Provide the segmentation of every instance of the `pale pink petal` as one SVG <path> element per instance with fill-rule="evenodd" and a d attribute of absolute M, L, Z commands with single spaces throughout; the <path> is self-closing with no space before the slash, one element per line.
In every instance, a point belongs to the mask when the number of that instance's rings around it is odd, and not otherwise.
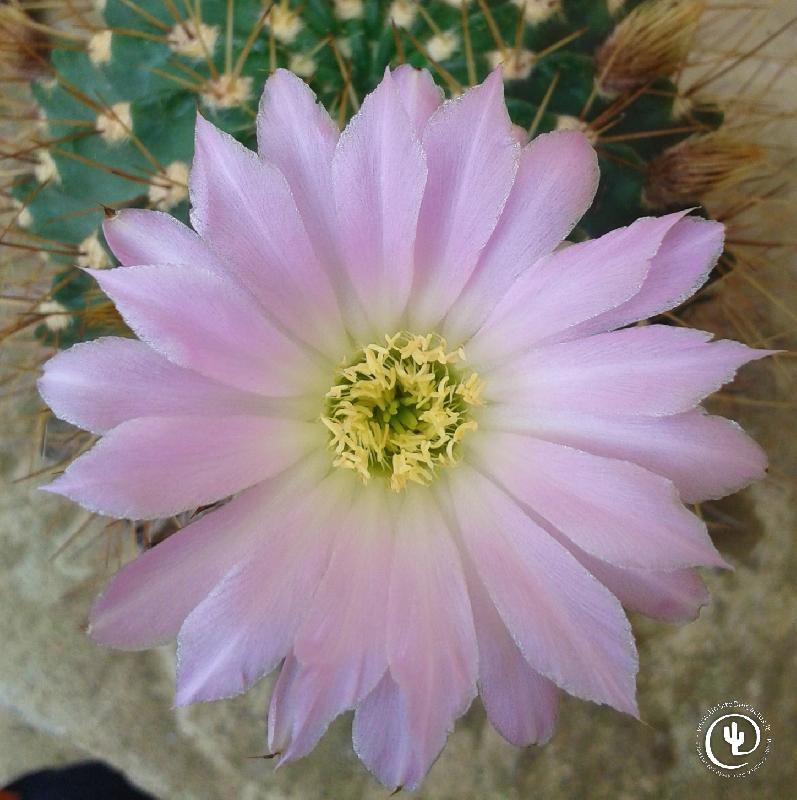
<path fill-rule="evenodd" d="M 192 266 L 160 265 L 107 270 L 87 270 L 111 299 L 124 319 L 140 338 L 172 362 L 239 389 L 277 396 L 295 395 L 306 389 L 320 387 L 323 373 L 303 349 L 270 324 L 250 296 L 230 280 Z"/>
<path fill-rule="evenodd" d="M 543 256 L 553 251 L 570 232 L 589 207 L 596 191 L 599 175 L 595 150 L 583 134 L 571 131 L 562 131 L 538 136 L 523 149 L 516 178 L 500 220 L 482 253 L 476 268 L 462 293 L 449 312 L 444 330 L 451 341 L 461 342 L 475 331 L 493 307 L 506 292 L 516 277 Z"/>
<path fill-rule="evenodd" d="M 545 528 L 557 542 L 570 551 L 579 562 L 614 594 L 626 608 L 648 616 L 670 622 L 688 622 L 698 617 L 700 608 L 708 602 L 709 594 L 696 569 L 690 568 L 663 571 L 627 568 L 608 563 L 585 552 L 555 528 L 549 526 Z"/>
<path fill-rule="evenodd" d="M 113 337 L 106 337 L 79 344 L 57 354 L 45 363 L 42 376 L 37 384 L 41 396 L 57 416 L 73 424 L 96 433 L 102 433 L 127 420 L 141 417 L 204 414 L 264 414 L 276 411 L 275 400 L 240 391 L 173 364 L 147 345 L 137 340 Z"/>
<path fill-rule="evenodd" d="M 680 623 L 691 621 L 697 618 L 700 608 L 708 603 L 710 595 L 695 569 L 683 569 L 671 571 L 653 571 L 621 568 L 592 557 L 582 552 L 574 554 L 585 567 L 612 592 L 625 607 L 647 616 L 669 622 Z"/>
<path fill-rule="evenodd" d="M 522 747 L 547 741 L 553 733 L 558 704 L 558 690 L 552 682 L 531 668 L 513 640 L 469 559 L 463 554 L 462 561 L 467 562 L 466 574 L 479 651 L 479 690 L 488 718 L 501 735 L 514 745 Z"/>
<path fill-rule="evenodd" d="M 716 221 L 687 217 L 680 220 L 666 235 L 658 252 L 652 262 L 650 271 L 640 291 L 627 302 L 567 333 L 570 338 L 614 329 L 667 311 L 681 304 L 704 284 L 722 251 L 724 243 L 724 226 Z"/>
<path fill-rule="evenodd" d="M 194 231 L 167 213 L 142 209 L 121 209 L 103 223 L 103 230 L 108 246 L 123 266 L 154 264 L 178 264 L 194 266 L 206 270 L 219 273 L 224 273 L 223 262 Z"/>
<path fill-rule="evenodd" d="M 353 708 L 374 688 L 387 668 L 385 641 L 386 613 L 392 561 L 394 533 L 390 517 L 386 512 L 384 491 L 377 485 L 364 490 L 360 487 L 350 514 L 337 539 L 329 566 L 294 640 L 290 669 L 284 667 L 273 693 L 269 715 L 269 750 L 280 753 L 280 763 L 301 757 L 313 748 L 332 720 L 345 710 Z"/>
<path fill-rule="evenodd" d="M 342 663 L 336 668 L 308 667 L 299 663 L 293 653 L 289 653 L 283 665 L 271 696 L 268 718 L 268 750 L 278 757 L 277 766 L 307 755 L 315 746 L 335 717 L 354 706 L 352 699 L 367 685 L 359 681 L 355 666 L 348 670 Z M 385 668 L 383 663 L 382 670 L 375 678 L 375 682 L 381 678 Z M 368 691 L 374 687 L 369 684 Z"/>
<path fill-rule="evenodd" d="M 615 230 L 598 239 L 572 245 L 542 258 L 519 276 L 496 306 L 481 328 L 467 345 L 468 357 L 477 362 L 498 354 L 505 359 L 515 354 L 617 306 L 639 292 L 654 257 L 666 235 L 682 214 L 673 214 L 666 217 L 640 219 L 628 227 Z"/>
<path fill-rule="evenodd" d="M 217 510 L 208 513 L 141 555 L 117 573 L 97 600 L 91 610 L 89 635 L 97 642 L 117 648 L 132 649 L 151 647 L 175 638 L 184 620 L 191 611 L 235 565 L 248 559 L 262 538 L 264 519 L 282 517 L 294 503 L 296 496 L 306 496 L 329 469 L 329 460 L 322 455 L 304 461 L 277 477 L 252 487 Z"/>
<path fill-rule="evenodd" d="M 248 288 L 270 315 L 298 338 L 339 359 L 345 352 L 344 329 L 332 284 L 314 252 L 286 180 L 275 166 L 263 160 L 198 115 L 194 161 L 190 176 L 191 218 L 194 228 L 218 252 L 224 255 L 225 263 L 240 282 Z"/>
<path fill-rule="evenodd" d="M 469 466 L 461 465 L 450 472 L 450 483 L 457 520 L 471 559 L 501 617 L 531 666 L 570 693 L 636 715 L 635 680 L 638 664 L 632 632 L 619 602 L 544 530 L 537 525 L 501 490 Z"/>
<path fill-rule="evenodd" d="M 312 749 L 326 730 L 330 722 L 346 708 L 340 703 L 351 695 L 351 681 L 357 679 L 343 670 L 323 670 L 313 667 L 309 668 L 299 663 L 291 650 L 285 658 L 272 692 L 268 712 L 268 750 L 276 759 L 277 768 L 288 761 L 300 758 Z"/>
<path fill-rule="evenodd" d="M 356 709 L 352 729 L 353 746 L 357 755 L 378 780 L 388 788 L 412 790 L 422 782 L 436 754 L 430 757 L 422 751 L 411 724 L 405 695 L 388 671 L 377 686 Z"/>
<path fill-rule="evenodd" d="M 527 432 L 535 436 L 607 457 L 632 461 L 673 481 L 683 501 L 693 503 L 726 496 L 765 476 L 767 455 L 736 423 L 720 417 L 707 415 L 700 409 L 666 417 L 579 414 L 559 409 L 535 409 L 518 405 L 504 405 L 484 409 L 481 414 L 484 427 Z"/>
<path fill-rule="evenodd" d="M 418 69 L 408 64 L 403 64 L 396 68 L 392 73 L 394 84 L 412 124 L 417 136 L 421 137 L 427 122 L 443 101 L 444 97 L 442 89 L 436 85 L 429 71 L 425 69 Z"/>
<path fill-rule="evenodd" d="M 412 330 L 433 330 L 465 285 L 499 219 L 517 171 L 519 147 L 512 135 L 511 125 L 503 100 L 503 85 L 500 70 L 496 70 L 481 84 L 455 99 L 443 103 L 428 122 L 423 134 L 423 147 L 427 157 L 428 177 L 420 214 L 415 251 L 415 280 L 409 316 Z"/>
<path fill-rule="evenodd" d="M 518 144 L 523 147 L 529 143 L 529 138 L 528 131 L 523 127 L 514 123 L 512 126 L 512 133 L 513 137 Z"/>
<path fill-rule="evenodd" d="M 489 431 L 471 441 L 471 450 L 481 468 L 533 512 L 555 527 L 582 549 L 594 556 L 620 566 L 665 570 L 691 566 L 726 566 L 707 534 L 705 523 L 685 508 L 672 481 L 630 462 L 601 457 L 572 448 L 527 436 Z"/>
<path fill-rule="evenodd" d="M 351 283 L 367 314 L 381 334 L 394 331 L 398 327 L 409 296 L 413 278 L 413 255 L 418 217 L 427 173 L 424 154 L 390 73 L 387 69 L 383 80 L 365 99 L 362 106 L 341 135 L 332 165 L 333 183 L 337 209 L 343 260 Z"/>
<path fill-rule="evenodd" d="M 143 418 L 126 421 L 106 434 L 93 448 L 70 464 L 62 475 L 42 489 L 68 497 L 94 512 L 121 518 L 146 519 L 168 516 L 217 501 L 275 475 L 297 462 L 308 451 L 325 446 L 317 424 L 283 419 L 244 415 L 229 417 L 198 416 Z"/>
<path fill-rule="evenodd" d="M 260 103 L 257 121 L 258 148 L 261 157 L 275 165 L 285 177 L 318 259 L 325 265 L 337 264 L 338 249 L 334 200 L 331 178 L 331 164 L 339 134 L 335 125 L 310 88 L 294 74 L 284 69 L 278 69 L 266 81 Z"/>
<path fill-rule="evenodd" d="M 771 354 L 766 350 L 755 350 L 730 340 L 709 341 L 711 334 L 689 329 L 658 325 L 651 325 L 600 334 L 583 339 L 546 345 L 517 357 L 485 376 L 486 386 L 485 399 L 495 402 L 511 402 L 531 408 L 553 409 L 600 414 L 641 415 L 673 414 L 688 410 L 732 379 L 740 366 Z"/>
<path fill-rule="evenodd" d="M 442 748 L 455 720 L 466 711 L 476 693 L 478 655 L 472 616 L 462 568 L 457 551 L 431 493 L 422 488 L 413 487 L 406 491 L 401 508 L 396 516 L 395 551 L 390 583 L 387 617 L 387 652 L 391 675 L 398 687 L 406 707 L 408 733 L 422 769 L 426 771 Z"/>
<path fill-rule="evenodd" d="M 179 632 L 176 705 L 222 698 L 244 691 L 269 672 L 287 655 L 294 635 L 328 565 L 331 547 L 346 515 L 353 485 L 352 478 L 335 469 L 326 479 L 303 496 L 297 496 L 283 515 L 264 517 L 260 524 L 260 539 L 246 560 L 233 567 L 213 590 L 187 617 Z"/>

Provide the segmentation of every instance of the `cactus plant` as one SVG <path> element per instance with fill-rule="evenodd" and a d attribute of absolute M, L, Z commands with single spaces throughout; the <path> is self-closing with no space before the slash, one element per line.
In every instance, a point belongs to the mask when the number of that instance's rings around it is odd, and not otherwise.
<path fill-rule="evenodd" d="M 560 128 L 582 128 L 598 148 L 602 178 L 595 203 L 572 236 L 594 237 L 651 211 L 699 205 L 702 192 L 726 176 L 708 175 L 708 185 L 651 186 L 657 175 L 672 179 L 667 159 L 702 148 L 688 147 L 694 138 L 722 130 L 723 114 L 716 108 L 680 96 L 673 78 L 684 58 L 703 5 L 701 0 L 504 0 L 432 0 L 422 3 L 411 0 L 220 0 L 106 0 L 95 18 L 82 15 L 73 21 L 86 32 L 80 40 L 54 38 L 48 60 L 36 53 L 45 75 L 32 87 L 42 118 L 37 146 L 26 153 L 34 156 L 32 173 L 15 182 L 12 194 L 25 207 L 19 221 L 52 258 L 65 264 L 39 309 L 46 320 L 36 331 L 46 342 L 64 345 L 119 329 L 121 323 L 95 285 L 75 266 L 112 266 L 99 227 L 105 209 L 147 205 L 186 218 L 188 165 L 192 158 L 194 120 L 197 109 L 248 146 L 254 145 L 255 101 L 270 70 L 284 66 L 304 77 L 341 126 L 357 110 L 359 99 L 374 87 L 386 65 L 404 62 L 431 69 L 450 94 L 457 94 L 502 63 L 508 109 L 513 121 L 530 135 Z"/>

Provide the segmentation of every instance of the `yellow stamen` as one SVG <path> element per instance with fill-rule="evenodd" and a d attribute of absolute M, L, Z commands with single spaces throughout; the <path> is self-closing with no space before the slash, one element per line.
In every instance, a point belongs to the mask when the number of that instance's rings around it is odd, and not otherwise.
<path fill-rule="evenodd" d="M 467 432 L 476 429 L 476 422 L 470 418 L 471 407 L 481 404 L 483 383 L 475 373 L 462 374 L 453 364 L 464 359 L 462 348 L 449 353 L 445 340 L 433 333 L 423 336 L 400 332 L 385 336 L 385 345 L 371 344 L 365 347 L 346 365 L 339 369 L 335 383 L 327 394 L 325 412 L 321 420 L 330 432 L 330 446 L 335 452 L 334 466 L 354 470 L 366 484 L 375 475 L 384 477 L 394 491 L 400 491 L 410 482 L 426 485 L 432 482 L 439 466 L 455 465 L 460 459 L 459 445 Z"/>

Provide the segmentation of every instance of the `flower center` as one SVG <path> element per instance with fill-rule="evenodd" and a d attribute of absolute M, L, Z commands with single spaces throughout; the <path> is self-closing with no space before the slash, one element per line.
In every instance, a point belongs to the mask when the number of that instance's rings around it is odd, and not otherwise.
<path fill-rule="evenodd" d="M 324 414 L 320 419 L 331 433 L 330 446 L 335 452 L 334 466 L 356 471 L 366 484 L 374 474 L 383 477 L 394 491 L 401 491 L 409 481 L 424 485 L 431 484 L 439 466 L 456 464 L 460 459 L 459 446 L 465 434 L 478 426 L 470 417 L 471 407 L 479 405 L 483 383 L 475 373 L 456 369 L 455 362 L 465 360 L 462 349 L 447 353 L 445 340 L 435 334 L 421 336 L 404 332 L 385 337 L 385 345 L 370 344 L 357 353 L 349 363 L 338 370 L 335 383 L 327 394 Z"/>

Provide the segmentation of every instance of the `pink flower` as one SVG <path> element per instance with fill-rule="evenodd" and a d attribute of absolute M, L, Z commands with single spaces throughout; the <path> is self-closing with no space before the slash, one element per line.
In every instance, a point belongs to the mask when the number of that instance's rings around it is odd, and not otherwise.
<path fill-rule="evenodd" d="M 123 568 L 91 610 L 91 636 L 100 643 L 134 650 L 178 637 L 177 705 L 239 694 L 282 663 L 268 717 L 268 745 L 284 761 L 308 754 L 334 717 L 352 708 L 355 752 L 386 786 L 417 787 L 478 690 L 494 727 L 516 746 L 545 741 L 553 730 L 559 690 L 636 715 L 634 639 L 622 606 L 672 622 L 694 618 L 707 595 L 693 567 L 725 565 L 700 520 L 682 505 L 728 494 L 763 476 L 765 455 L 734 423 L 707 415 L 697 405 L 745 363 L 767 354 L 701 332 L 662 325 L 627 326 L 679 304 L 702 284 L 723 247 L 722 225 L 680 213 L 642 220 L 595 240 L 556 249 L 591 203 L 598 178 L 595 153 L 579 132 L 544 134 L 522 148 L 505 111 L 500 73 L 445 104 L 428 74 L 403 67 L 388 73 L 341 135 L 301 81 L 282 69 L 268 79 L 258 115 L 259 157 L 199 117 L 190 187 L 193 231 L 161 212 L 125 210 L 106 223 L 106 238 L 125 268 L 92 272 L 140 340 L 108 338 L 76 346 L 48 362 L 40 393 L 58 415 L 103 437 L 47 488 L 104 515 L 138 518 L 163 517 L 233 497 Z"/>

